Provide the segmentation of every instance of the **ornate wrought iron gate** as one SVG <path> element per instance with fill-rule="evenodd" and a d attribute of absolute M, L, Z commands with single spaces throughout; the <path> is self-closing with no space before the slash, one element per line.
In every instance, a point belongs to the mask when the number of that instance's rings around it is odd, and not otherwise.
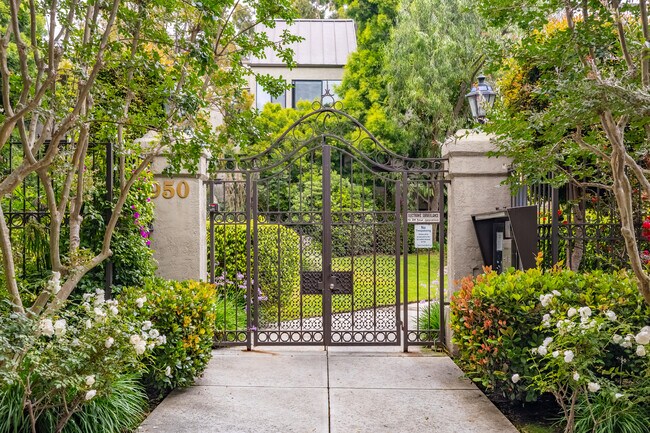
<path fill-rule="evenodd" d="M 438 314 L 444 324 L 444 161 L 436 158 L 416 159 L 402 157 L 387 150 L 357 121 L 335 107 L 317 107 L 314 111 L 298 120 L 264 152 L 252 157 L 219 160 L 216 177 L 209 187 L 211 280 L 219 290 L 221 314 L 217 318 L 217 340 L 224 345 L 349 345 L 392 345 L 435 344 L 443 340 L 444 327 L 424 325 L 422 320 L 409 319 L 409 301 L 424 301 L 411 306 L 417 316 Z M 431 248 L 413 250 L 413 224 L 409 224 L 410 212 L 419 212 L 424 225 L 425 238 L 429 229 Z M 439 262 L 439 274 L 432 277 L 431 270 L 434 262 Z M 437 227 L 438 251 L 433 242 L 433 227 Z M 409 259 L 409 250 L 415 253 L 415 261 Z M 409 261 L 417 267 L 409 271 Z"/>

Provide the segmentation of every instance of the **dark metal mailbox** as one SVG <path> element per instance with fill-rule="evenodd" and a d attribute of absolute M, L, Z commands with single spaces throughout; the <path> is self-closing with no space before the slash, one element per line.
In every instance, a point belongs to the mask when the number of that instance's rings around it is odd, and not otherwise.
<path fill-rule="evenodd" d="M 494 271 L 501 272 L 511 266 L 520 267 L 524 269 L 529 269 L 535 267 L 535 260 L 537 253 L 537 206 L 524 206 L 503 209 L 488 213 L 473 215 L 472 218 L 482 257 L 485 266 L 491 266 Z"/>

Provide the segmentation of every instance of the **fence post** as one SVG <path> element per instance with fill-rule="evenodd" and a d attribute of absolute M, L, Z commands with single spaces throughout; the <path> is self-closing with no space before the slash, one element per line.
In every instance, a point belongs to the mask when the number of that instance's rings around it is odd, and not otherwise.
<path fill-rule="evenodd" d="M 553 187 L 552 192 L 552 224 L 551 231 L 552 251 L 552 255 L 553 265 L 557 264 L 559 260 L 559 216 L 558 212 L 559 210 L 559 192 L 558 188 Z"/>
<path fill-rule="evenodd" d="M 106 171 L 105 175 L 106 191 L 106 199 L 108 206 L 105 217 L 105 223 L 107 224 L 110 219 L 113 200 L 114 198 L 113 193 L 114 185 L 113 146 L 112 142 L 106 142 Z M 114 273 L 113 263 L 110 257 L 106 260 L 105 269 L 105 299 L 112 299 L 113 271 Z"/>

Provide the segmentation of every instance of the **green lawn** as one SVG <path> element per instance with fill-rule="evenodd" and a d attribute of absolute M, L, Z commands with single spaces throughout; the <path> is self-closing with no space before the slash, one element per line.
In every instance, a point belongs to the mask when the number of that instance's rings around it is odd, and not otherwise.
<path fill-rule="evenodd" d="M 353 295 L 347 295 L 338 294 L 332 296 L 332 312 L 347 312 L 353 309 L 358 310 L 379 306 L 394 305 L 396 300 L 395 291 L 395 275 L 396 265 L 394 256 L 380 255 L 375 257 L 369 256 L 334 258 L 332 265 L 333 271 L 353 271 Z M 439 256 L 438 252 L 432 252 L 430 256 L 426 254 L 408 256 L 408 301 L 412 302 L 438 298 L 439 262 Z M 296 319 L 300 317 L 322 316 L 322 295 L 301 295 L 297 288 L 293 300 L 283 306 L 281 317 L 283 321 Z M 403 265 L 400 259 L 400 301 L 403 296 Z M 275 317 L 278 311 L 271 307 L 275 311 L 267 311 L 270 317 Z"/>

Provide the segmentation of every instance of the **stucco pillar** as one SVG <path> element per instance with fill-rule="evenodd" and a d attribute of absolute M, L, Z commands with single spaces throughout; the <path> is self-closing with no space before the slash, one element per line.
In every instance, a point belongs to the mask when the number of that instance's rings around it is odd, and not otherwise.
<path fill-rule="evenodd" d="M 449 282 L 452 290 L 456 287 L 455 283 L 464 277 L 482 272 L 483 263 L 471 216 L 477 214 L 489 212 L 510 206 L 511 198 L 509 187 L 501 183 L 508 177 L 509 159 L 502 157 L 488 157 L 487 153 L 496 149 L 488 134 L 461 130 L 443 146 L 442 156 L 448 159 L 448 214 L 447 262 Z"/>
<path fill-rule="evenodd" d="M 183 173 L 168 177 L 162 174 L 167 164 L 166 157 L 157 157 L 152 164 L 152 168 L 157 189 L 154 193 L 155 215 L 152 243 L 155 258 L 158 262 L 157 275 L 164 278 L 178 280 L 192 279 L 205 281 L 207 277 L 207 247 L 206 236 L 207 204 L 206 183 L 207 163 L 205 155 L 200 161 L 198 174 Z"/>
<path fill-rule="evenodd" d="M 481 273 L 483 262 L 472 220 L 472 215 L 494 211 L 511 205 L 511 197 L 509 187 L 501 184 L 508 175 L 509 159 L 501 157 L 488 157 L 487 153 L 496 149 L 488 134 L 461 130 L 442 147 L 442 156 L 448 159 L 448 171 L 447 178 L 450 182 L 447 187 L 447 217 L 448 221 L 447 262 L 449 283 L 452 293 L 456 290 L 458 282 L 465 276 Z M 451 330 L 447 319 L 447 347 L 453 352 L 451 341 Z M 450 318 L 447 310 L 446 318 Z"/>

